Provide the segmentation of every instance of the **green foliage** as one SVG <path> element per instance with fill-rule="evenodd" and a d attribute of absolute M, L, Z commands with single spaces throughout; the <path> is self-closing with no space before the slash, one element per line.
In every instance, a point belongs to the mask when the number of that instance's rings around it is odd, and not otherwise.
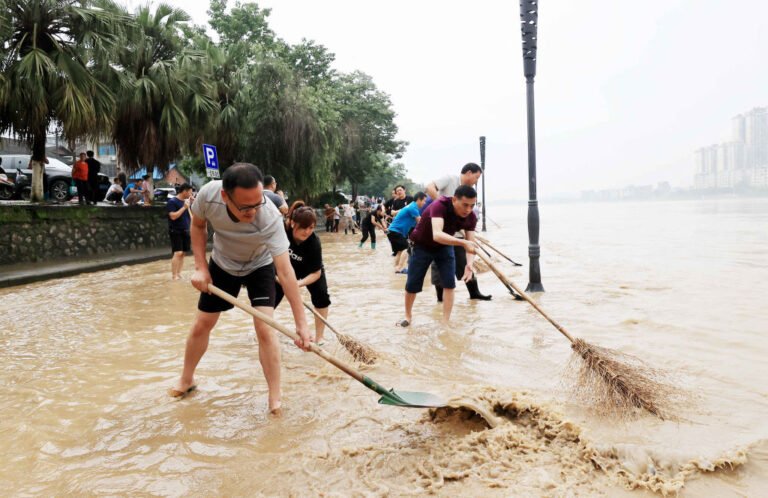
<path fill-rule="evenodd" d="M 111 76 L 109 80 L 118 98 L 115 107 L 115 122 L 112 135 L 122 161 L 130 173 L 143 166 L 156 166 L 162 171 L 167 171 L 170 163 L 203 138 L 210 117 L 218 114 L 220 107 L 215 98 L 214 89 L 210 81 L 206 53 L 187 46 L 182 36 L 182 26 L 190 19 L 186 12 L 160 3 L 153 12 L 149 7 L 139 8 L 134 14 L 135 26 L 126 32 L 108 64 L 101 69 Z"/>
<path fill-rule="evenodd" d="M 348 201 L 341 193 L 328 191 L 322 193 L 313 199 L 311 203 L 312 207 L 320 208 L 324 207 L 325 204 L 329 204 L 330 206 L 334 206 L 345 203 Z"/>
<path fill-rule="evenodd" d="M 48 129 L 54 121 L 59 125 L 65 138 L 70 140 L 87 135 L 93 136 L 111 125 L 115 99 L 112 91 L 94 76 L 90 67 L 94 57 L 114 46 L 121 29 L 128 24 L 126 17 L 112 16 L 104 9 L 89 8 L 87 2 L 80 3 L 68 0 L 4 0 L 0 6 L 0 111 L 0 133 L 10 132 L 31 145 L 33 161 L 43 161 L 45 153 L 45 140 Z M 42 201 L 42 166 L 33 168 L 33 201 Z"/>
<path fill-rule="evenodd" d="M 332 68 L 336 56 L 322 45 L 306 38 L 294 46 L 277 37 L 268 24 L 270 12 L 254 3 L 235 2 L 229 9 L 226 0 L 211 0 L 208 13 L 215 40 L 203 28 L 190 23 L 186 12 L 165 4 L 146 4 L 131 13 L 108 0 L 0 0 L 0 132 L 10 131 L 33 144 L 35 158 L 44 155 L 44 137 L 51 125 L 60 128 L 68 142 L 84 137 L 112 137 L 125 170 L 131 172 L 143 166 L 156 166 L 163 172 L 175 161 L 184 173 L 204 174 L 201 148 L 203 143 L 216 145 L 222 167 L 241 160 L 259 165 L 265 174 L 273 174 L 291 198 L 311 201 L 341 185 L 349 185 L 350 192 L 386 195 L 393 184 L 410 184 L 401 165 L 396 164 L 408 143 L 397 140 L 396 116 L 389 96 L 377 88 L 370 76 L 360 72 L 342 73 Z"/>

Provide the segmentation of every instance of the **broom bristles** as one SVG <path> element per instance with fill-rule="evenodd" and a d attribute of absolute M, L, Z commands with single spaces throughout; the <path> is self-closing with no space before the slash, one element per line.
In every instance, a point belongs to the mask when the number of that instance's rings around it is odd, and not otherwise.
<path fill-rule="evenodd" d="M 358 361 L 368 365 L 375 363 L 377 356 L 376 352 L 369 346 L 356 340 L 349 336 L 344 334 L 338 333 L 337 338 L 340 344 L 348 351 L 355 361 Z"/>
<path fill-rule="evenodd" d="M 613 350 L 592 345 L 580 339 L 576 339 L 572 346 L 575 354 L 570 366 L 575 373 L 576 389 L 573 393 L 578 400 L 588 402 L 604 413 L 625 418 L 630 417 L 639 409 L 648 411 L 663 420 L 671 417 L 671 404 L 676 392 L 667 382 L 663 373 L 646 365 L 638 358 Z"/>

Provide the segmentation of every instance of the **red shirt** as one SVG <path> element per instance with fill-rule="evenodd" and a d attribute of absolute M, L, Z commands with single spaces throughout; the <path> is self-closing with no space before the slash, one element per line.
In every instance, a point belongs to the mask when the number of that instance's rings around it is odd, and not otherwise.
<path fill-rule="evenodd" d="M 443 232 L 451 236 L 462 229 L 469 231 L 474 231 L 477 223 L 477 217 L 473 211 L 467 217 L 461 218 L 455 213 L 452 202 L 452 197 L 447 196 L 443 196 L 428 206 L 421 215 L 421 219 L 411 234 L 411 239 L 417 244 L 426 249 L 434 250 L 439 248 L 443 245 L 434 241 L 432 227 L 432 218 L 442 218 L 444 221 Z"/>
<path fill-rule="evenodd" d="M 88 181 L 88 164 L 84 161 L 77 161 L 74 165 L 72 169 L 72 176 L 74 179 Z"/>

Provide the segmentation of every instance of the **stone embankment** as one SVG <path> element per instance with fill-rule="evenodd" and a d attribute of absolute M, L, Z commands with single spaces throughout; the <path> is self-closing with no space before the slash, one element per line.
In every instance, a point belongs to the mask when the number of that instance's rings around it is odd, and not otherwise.
<path fill-rule="evenodd" d="M 41 262 L 73 258 L 85 258 L 124 251 L 164 247 L 170 248 L 165 207 L 79 206 L 14 205 L 0 207 L 0 265 Z"/>

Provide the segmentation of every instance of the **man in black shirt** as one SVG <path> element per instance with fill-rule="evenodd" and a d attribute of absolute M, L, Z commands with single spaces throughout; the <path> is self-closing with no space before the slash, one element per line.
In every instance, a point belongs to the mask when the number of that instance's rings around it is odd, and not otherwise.
<path fill-rule="evenodd" d="M 394 218 L 400 210 L 413 201 L 412 197 L 407 195 L 405 187 L 402 185 L 398 185 L 394 191 L 395 195 L 392 201 L 388 215 L 389 214 Z"/>
<path fill-rule="evenodd" d="M 102 164 L 94 158 L 94 152 L 90 150 L 86 152 L 87 158 L 85 161 L 88 166 L 88 177 L 89 191 L 88 195 L 89 197 L 88 202 L 95 205 L 97 201 L 98 191 L 99 187 L 98 176 Z"/>

